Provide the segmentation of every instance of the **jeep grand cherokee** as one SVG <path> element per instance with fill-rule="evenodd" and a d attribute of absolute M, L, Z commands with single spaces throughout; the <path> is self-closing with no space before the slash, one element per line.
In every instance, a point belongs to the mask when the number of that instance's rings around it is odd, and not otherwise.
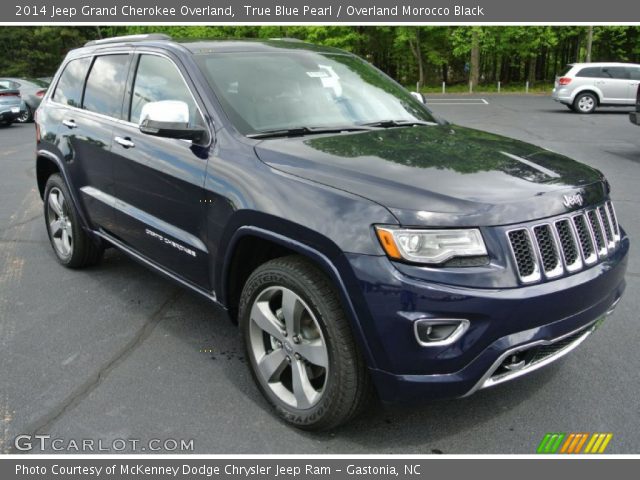
<path fill-rule="evenodd" d="M 97 40 L 67 54 L 37 113 L 37 180 L 53 251 L 62 265 L 76 269 L 98 262 L 106 246 L 112 246 L 224 308 L 240 326 L 250 367 L 259 388 L 281 417 L 303 429 L 333 428 L 358 414 L 374 389 L 383 401 L 463 396 L 531 372 L 565 355 L 584 341 L 613 309 L 623 292 L 629 242 L 609 198 L 609 185 L 600 172 L 561 155 L 519 141 L 447 123 L 435 117 L 422 101 L 366 62 L 344 51 L 287 40 L 174 42 L 162 35 Z"/>

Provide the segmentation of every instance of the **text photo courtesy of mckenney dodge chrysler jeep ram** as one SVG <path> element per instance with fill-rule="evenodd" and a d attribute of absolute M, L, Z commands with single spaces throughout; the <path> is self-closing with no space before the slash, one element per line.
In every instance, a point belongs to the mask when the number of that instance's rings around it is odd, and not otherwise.
<path fill-rule="evenodd" d="M 420 95 L 414 95 L 362 59 L 343 51 L 290 40 L 174 42 L 162 34 L 97 40 L 68 54 L 36 114 L 37 180 L 52 248 L 61 264 L 75 269 L 99 262 L 105 247 L 114 247 L 224 308 L 240 328 L 250 367 L 260 391 L 283 419 L 303 429 L 329 429 L 357 415 L 374 392 L 385 403 L 460 397 L 529 373 L 565 355 L 585 340 L 613 310 L 624 291 L 629 240 L 616 217 L 608 183 L 600 172 L 566 157 L 523 142 L 447 123 L 431 114 Z"/>

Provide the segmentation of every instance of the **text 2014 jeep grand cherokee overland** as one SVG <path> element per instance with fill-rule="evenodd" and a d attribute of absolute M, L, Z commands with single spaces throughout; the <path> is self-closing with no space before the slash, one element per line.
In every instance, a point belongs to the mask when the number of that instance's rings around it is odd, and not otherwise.
<path fill-rule="evenodd" d="M 37 113 L 37 181 L 44 203 L 46 225 L 54 252 L 62 265 L 75 268 L 98 262 L 105 246 L 113 246 L 225 308 L 241 328 L 250 366 L 260 390 L 282 418 L 303 429 L 331 428 L 356 415 L 374 388 L 384 401 L 461 396 L 520 376 L 556 360 L 579 345 L 613 309 L 623 293 L 629 241 L 609 199 L 609 185 L 600 172 L 555 153 L 522 142 L 449 124 L 434 117 L 421 101 L 365 61 L 343 51 L 286 40 L 175 43 L 160 35 L 99 40 L 68 54 Z"/>

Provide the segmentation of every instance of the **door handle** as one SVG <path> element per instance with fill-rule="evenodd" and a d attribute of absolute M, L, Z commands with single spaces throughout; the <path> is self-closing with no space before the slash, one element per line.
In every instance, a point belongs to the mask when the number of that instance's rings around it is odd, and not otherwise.
<path fill-rule="evenodd" d="M 70 119 L 68 120 L 66 119 L 61 123 L 70 129 L 78 128 L 77 127 L 77 125 L 74 120 Z"/>
<path fill-rule="evenodd" d="M 135 143 L 128 138 L 124 138 L 117 135 L 114 139 L 116 142 L 125 148 L 133 148 L 135 147 Z"/>

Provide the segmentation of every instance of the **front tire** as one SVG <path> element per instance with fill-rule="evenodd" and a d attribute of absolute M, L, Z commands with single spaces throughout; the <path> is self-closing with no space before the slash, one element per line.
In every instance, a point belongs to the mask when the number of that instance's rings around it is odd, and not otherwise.
<path fill-rule="evenodd" d="M 101 260 L 104 249 L 93 241 L 82 228 L 78 214 L 72 202 L 67 186 L 58 174 L 52 174 L 47 181 L 44 196 L 44 214 L 49 240 L 59 262 L 63 265 L 70 268 L 80 268 L 96 264 Z"/>
<path fill-rule="evenodd" d="M 253 376 L 261 391 L 280 417 L 296 427 L 307 430 L 319 430 L 332 428 L 346 422 L 360 412 L 371 395 L 370 381 L 366 367 L 356 345 L 336 291 L 324 274 L 301 256 L 289 256 L 267 262 L 254 271 L 247 280 L 240 299 L 239 318 L 247 355 Z"/>
<path fill-rule="evenodd" d="M 575 113 L 588 114 L 593 113 L 596 109 L 598 104 L 598 100 L 594 94 L 587 92 L 578 95 L 575 99 L 573 105 Z"/>

